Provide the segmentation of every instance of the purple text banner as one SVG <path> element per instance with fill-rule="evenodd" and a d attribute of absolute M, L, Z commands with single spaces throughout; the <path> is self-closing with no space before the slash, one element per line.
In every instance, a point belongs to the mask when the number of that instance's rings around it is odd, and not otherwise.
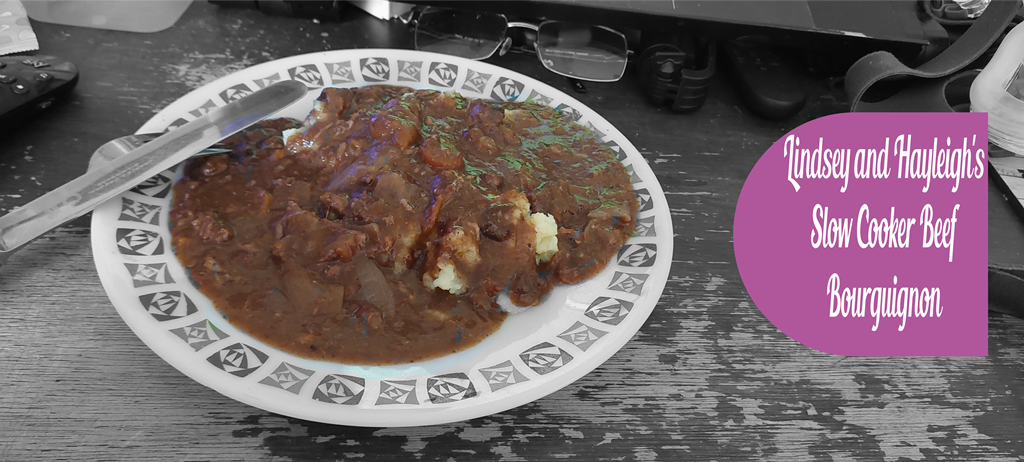
<path fill-rule="evenodd" d="M 738 201 L 734 224 L 734 251 L 742 280 L 755 304 L 775 326 L 795 340 L 819 351 L 848 356 L 987 356 L 987 215 L 987 113 L 845 113 L 817 119 L 802 125 L 779 140 L 759 160 L 747 178 Z"/>

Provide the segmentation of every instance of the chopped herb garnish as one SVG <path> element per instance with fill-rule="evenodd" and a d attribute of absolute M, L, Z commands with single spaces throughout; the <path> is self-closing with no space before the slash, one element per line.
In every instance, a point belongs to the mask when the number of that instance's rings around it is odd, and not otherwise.
<path fill-rule="evenodd" d="M 464 165 L 464 168 L 468 174 L 476 176 L 479 176 L 484 174 L 488 172 L 480 168 L 472 166 L 467 163 L 467 164 Z"/>
<path fill-rule="evenodd" d="M 510 153 L 505 153 L 498 158 L 504 160 L 508 164 L 510 168 L 517 170 L 521 170 L 523 166 L 523 162 L 519 159 L 514 156 Z"/>
<path fill-rule="evenodd" d="M 455 102 L 455 107 L 460 110 L 464 109 L 466 105 L 466 100 L 461 95 L 453 94 L 452 97 Z"/>

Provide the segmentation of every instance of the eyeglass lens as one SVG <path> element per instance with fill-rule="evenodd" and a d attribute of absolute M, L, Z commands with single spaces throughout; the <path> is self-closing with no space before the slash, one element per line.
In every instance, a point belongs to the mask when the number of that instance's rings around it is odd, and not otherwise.
<path fill-rule="evenodd" d="M 617 32 L 603 27 L 583 25 L 554 21 L 549 21 L 541 24 L 538 29 L 537 50 L 540 59 L 546 68 L 557 73 L 581 79 L 597 81 L 614 81 L 620 79 L 626 67 L 628 50 L 625 37 Z"/>
<path fill-rule="evenodd" d="M 419 16 L 415 36 L 415 45 L 418 50 L 447 54 L 470 59 L 482 59 L 490 57 L 499 47 L 505 34 L 507 21 L 503 15 L 485 14 L 458 10 L 440 9 L 429 7 Z"/>

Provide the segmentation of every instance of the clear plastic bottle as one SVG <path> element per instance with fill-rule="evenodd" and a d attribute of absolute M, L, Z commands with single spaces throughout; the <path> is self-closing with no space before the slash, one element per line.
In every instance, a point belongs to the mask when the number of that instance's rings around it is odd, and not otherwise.
<path fill-rule="evenodd" d="M 149 0 L 145 1 L 101 0 L 30 0 L 23 3 L 29 17 L 34 20 L 43 22 L 84 27 L 147 33 L 161 31 L 173 26 L 191 3 L 191 0 Z"/>
<path fill-rule="evenodd" d="M 973 82 L 970 93 L 972 112 L 989 112 L 989 140 L 1003 148 L 1024 157 L 1024 23 L 1016 26 L 1007 34 L 989 63 Z"/>
<path fill-rule="evenodd" d="M 967 14 L 968 18 L 975 18 L 981 15 L 989 4 L 990 0 L 954 0 Z"/>

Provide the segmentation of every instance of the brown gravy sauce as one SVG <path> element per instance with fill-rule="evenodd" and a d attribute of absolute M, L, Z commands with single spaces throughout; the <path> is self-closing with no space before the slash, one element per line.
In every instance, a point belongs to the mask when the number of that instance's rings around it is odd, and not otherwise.
<path fill-rule="evenodd" d="M 289 119 L 268 120 L 256 129 L 228 140 L 233 153 L 193 159 L 173 191 L 172 240 L 180 261 L 205 294 L 233 325 L 265 343 L 302 357 L 354 364 L 404 363 L 430 359 L 470 347 L 495 331 L 507 316 L 493 299 L 505 288 L 516 306 L 535 306 L 556 284 L 573 284 L 599 273 L 634 230 L 637 202 L 624 167 L 587 129 L 565 119 L 554 109 L 530 103 L 497 103 L 433 91 L 372 85 L 352 90 L 326 88 L 303 125 Z M 548 217 L 554 222 L 546 231 L 535 220 Z M 282 132 L 298 128 L 285 145 Z"/>

